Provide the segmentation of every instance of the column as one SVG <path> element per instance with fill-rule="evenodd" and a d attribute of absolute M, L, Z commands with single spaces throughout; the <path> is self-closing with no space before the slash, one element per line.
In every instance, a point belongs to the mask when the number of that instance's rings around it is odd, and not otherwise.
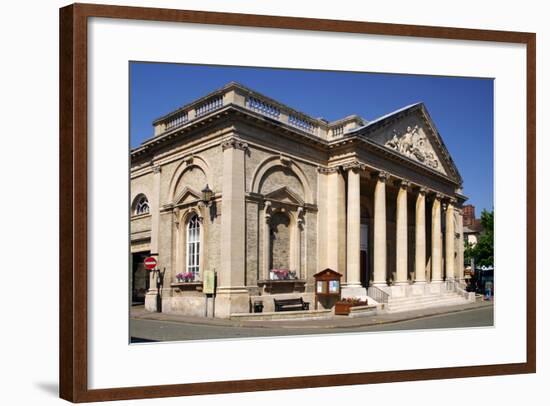
<path fill-rule="evenodd" d="M 399 186 L 398 197 L 397 195 L 396 214 L 396 284 L 407 284 L 408 255 L 408 245 L 407 236 L 408 232 L 407 215 L 407 190 L 410 185 L 409 181 L 401 181 Z"/>
<path fill-rule="evenodd" d="M 386 172 L 380 172 L 378 175 L 374 196 L 374 266 L 373 285 L 386 285 L 386 271 L 387 267 L 386 248 L 386 196 L 385 192 L 388 175 Z"/>
<path fill-rule="evenodd" d="M 442 195 L 437 194 L 434 200 L 432 210 L 432 262 L 432 282 L 438 282 L 442 281 L 442 252 L 441 229 L 441 201 Z"/>
<path fill-rule="evenodd" d="M 327 176 L 327 233 L 326 237 L 327 241 L 327 267 L 344 274 L 345 260 L 345 229 L 346 225 L 345 200 L 345 185 L 343 177 L 337 168 L 329 168 Z"/>
<path fill-rule="evenodd" d="M 455 280 L 455 252 L 454 241 L 455 237 L 454 216 L 454 208 L 453 199 L 447 203 L 446 212 L 446 231 L 445 235 L 446 251 L 445 268 L 446 266 L 446 280 Z"/>
<path fill-rule="evenodd" d="M 346 278 L 347 286 L 352 286 L 357 287 L 361 286 L 360 277 L 360 229 L 361 225 L 360 210 L 360 174 L 358 165 L 347 169 L 348 178 L 347 193 L 347 234 L 346 238 L 347 244 L 347 249 Z"/>
<path fill-rule="evenodd" d="M 425 283 L 426 279 L 426 241 L 425 218 L 425 198 L 426 190 L 425 188 L 421 188 L 418 194 L 416 202 L 416 215 L 415 238 L 415 283 Z"/>
<path fill-rule="evenodd" d="M 463 224 L 463 213 L 461 208 L 457 214 L 457 222 L 459 238 L 458 243 L 458 252 L 457 265 L 458 267 L 456 271 L 457 277 L 459 281 L 464 282 L 464 247 Z"/>

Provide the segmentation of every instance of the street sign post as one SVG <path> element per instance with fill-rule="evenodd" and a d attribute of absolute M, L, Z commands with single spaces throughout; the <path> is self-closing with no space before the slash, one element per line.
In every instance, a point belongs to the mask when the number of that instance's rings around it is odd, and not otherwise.
<path fill-rule="evenodd" d="M 215 271 L 209 270 L 204 272 L 203 277 L 203 292 L 205 295 L 205 317 L 208 317 L 208 297 L 212 297 L 212 317 L 214 317 L 214 303 L 215 299 L 214 297 L 216 286 L 216 275 Z"/>
<path fill-rule="evenodd" d="M 146 257 L 144 261 L 145 268 L 148 270 L 152 270 L 156 268 L 157 264 L 157 260 L 153 257 Z"/>

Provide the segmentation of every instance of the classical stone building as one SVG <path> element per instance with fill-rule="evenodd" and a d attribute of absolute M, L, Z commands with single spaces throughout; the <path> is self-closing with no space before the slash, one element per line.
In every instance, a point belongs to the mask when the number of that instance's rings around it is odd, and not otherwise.
<path fill-rule="evenodd" d="M 343 296 L 398 297 L 421 297 L 459 288 L 463 282 L 463 243 L 461 207 L 466 198 L 461 194 L 462 179 L 424 105 L 420 103 L 408 106 L 370 122 L 353 115 L 332 122 L 311 117 L 236 83 L 231 83 L 154 121 L 154 136 L 131 151 L 131 245 L 134 300 L 145 299 L 146 309 L 155 310 L 160 300 L 162 311 L 204 316 L 205 299 L 201 282 L 205 270 L 215 271 L 217 276 L 215 302 L 216 318 L 250 312 L 253 301 L 262 300 L 265 311 L 273 311 L 273 298 L 303 297 L 305 301 L 313 302 L 315 273 L 328 267 L 342 273 Z M 165 271 L 160 293 L 155 282 L 147 279 L 142 262 L 144 255 L 157 254 L 159 268 Z"/>

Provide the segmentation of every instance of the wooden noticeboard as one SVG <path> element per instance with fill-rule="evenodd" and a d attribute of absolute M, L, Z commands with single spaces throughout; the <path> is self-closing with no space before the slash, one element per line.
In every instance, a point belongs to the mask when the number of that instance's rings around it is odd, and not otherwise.
<path fill-rule="evenodd" d="M 319 299 L 321 298 L 325 299 L 332 298 L 340 299 L 341 295 L 341 282 L 342 274 L 339 273 L 331 269 L 328 268 L 324 270 L 317 273 L 313 276 L 315 279 L 315 306 L 317 309 L 317 304 Z"/>

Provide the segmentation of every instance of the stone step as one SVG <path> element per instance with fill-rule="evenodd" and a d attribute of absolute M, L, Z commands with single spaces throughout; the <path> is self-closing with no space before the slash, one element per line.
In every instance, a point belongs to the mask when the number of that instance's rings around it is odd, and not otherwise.
<path fill-rule="evenodd" d="M 391 297 L 390 296 L 389 301 L 398 302 L 411 300 L 430 299 L 448 298 L 453 297 L 462 297 L 462 295 L 455 293 L 443 293 L 445 294 L 441 294 L 421 295 L 417 296 L 395 297 Z"/>
<path fill-rule="evenodd" d="M 443 299 L 448 298 L 457 298 L 462 296 L 454 293 L 446 293 L 444 294 L 437 294 L 417 296 L 397 297 L 390 297 L 387 303 L 402 303 L 422 301 L 426 301 Z"/>
<path fill-rule="evenodd" d="M 461 302 L 448 302 L 444 303 L 435 303 L 427 305 L 419 305 L 401 308 L 397 308 L 387 309 L 386 311 L 389 313 L 394 313 L 405 312 L 434 308 L 438 308 L 450 306 L 456 306 L 465 304 L 467 303 Z"/>
<path fill-rule="evenodd" d="M 431 307 L 448 306 L 453 305 L 466 304 L 470 302 L 460 297 L 455 297 L 453 298 L 449 298 L 424 302 L 409 303 L 403 304 L 394 305 L 388 304 L 387 308 L 386 308 L 388 312 L 397 312 L 413 310 L 421 309 Z"/>
<path fill-rule="evenodd" d="M 307 319 L 321 319 L 333 317 L 332 309 L 320 309 L 318 310 L 308 310 L 286 311 L 273 312 L 251 313 L 232 313 L 230 316 L 230 320 L 258 321 L 273 320 Z"/>
<path fill-rule="evenodd" d="M 403 301 L 394 302 L 390 301 L 389 300 L 388 305 L 400 306 L 404 305 L 413 304 L 418 304 L 425 303 L 438 302 L 452 300 L 457 300 L 461 301 L 466 299 L 459 296 L 455 296 L 451 297 L 447 297 L 427 298 L 421 298 Z"/>

